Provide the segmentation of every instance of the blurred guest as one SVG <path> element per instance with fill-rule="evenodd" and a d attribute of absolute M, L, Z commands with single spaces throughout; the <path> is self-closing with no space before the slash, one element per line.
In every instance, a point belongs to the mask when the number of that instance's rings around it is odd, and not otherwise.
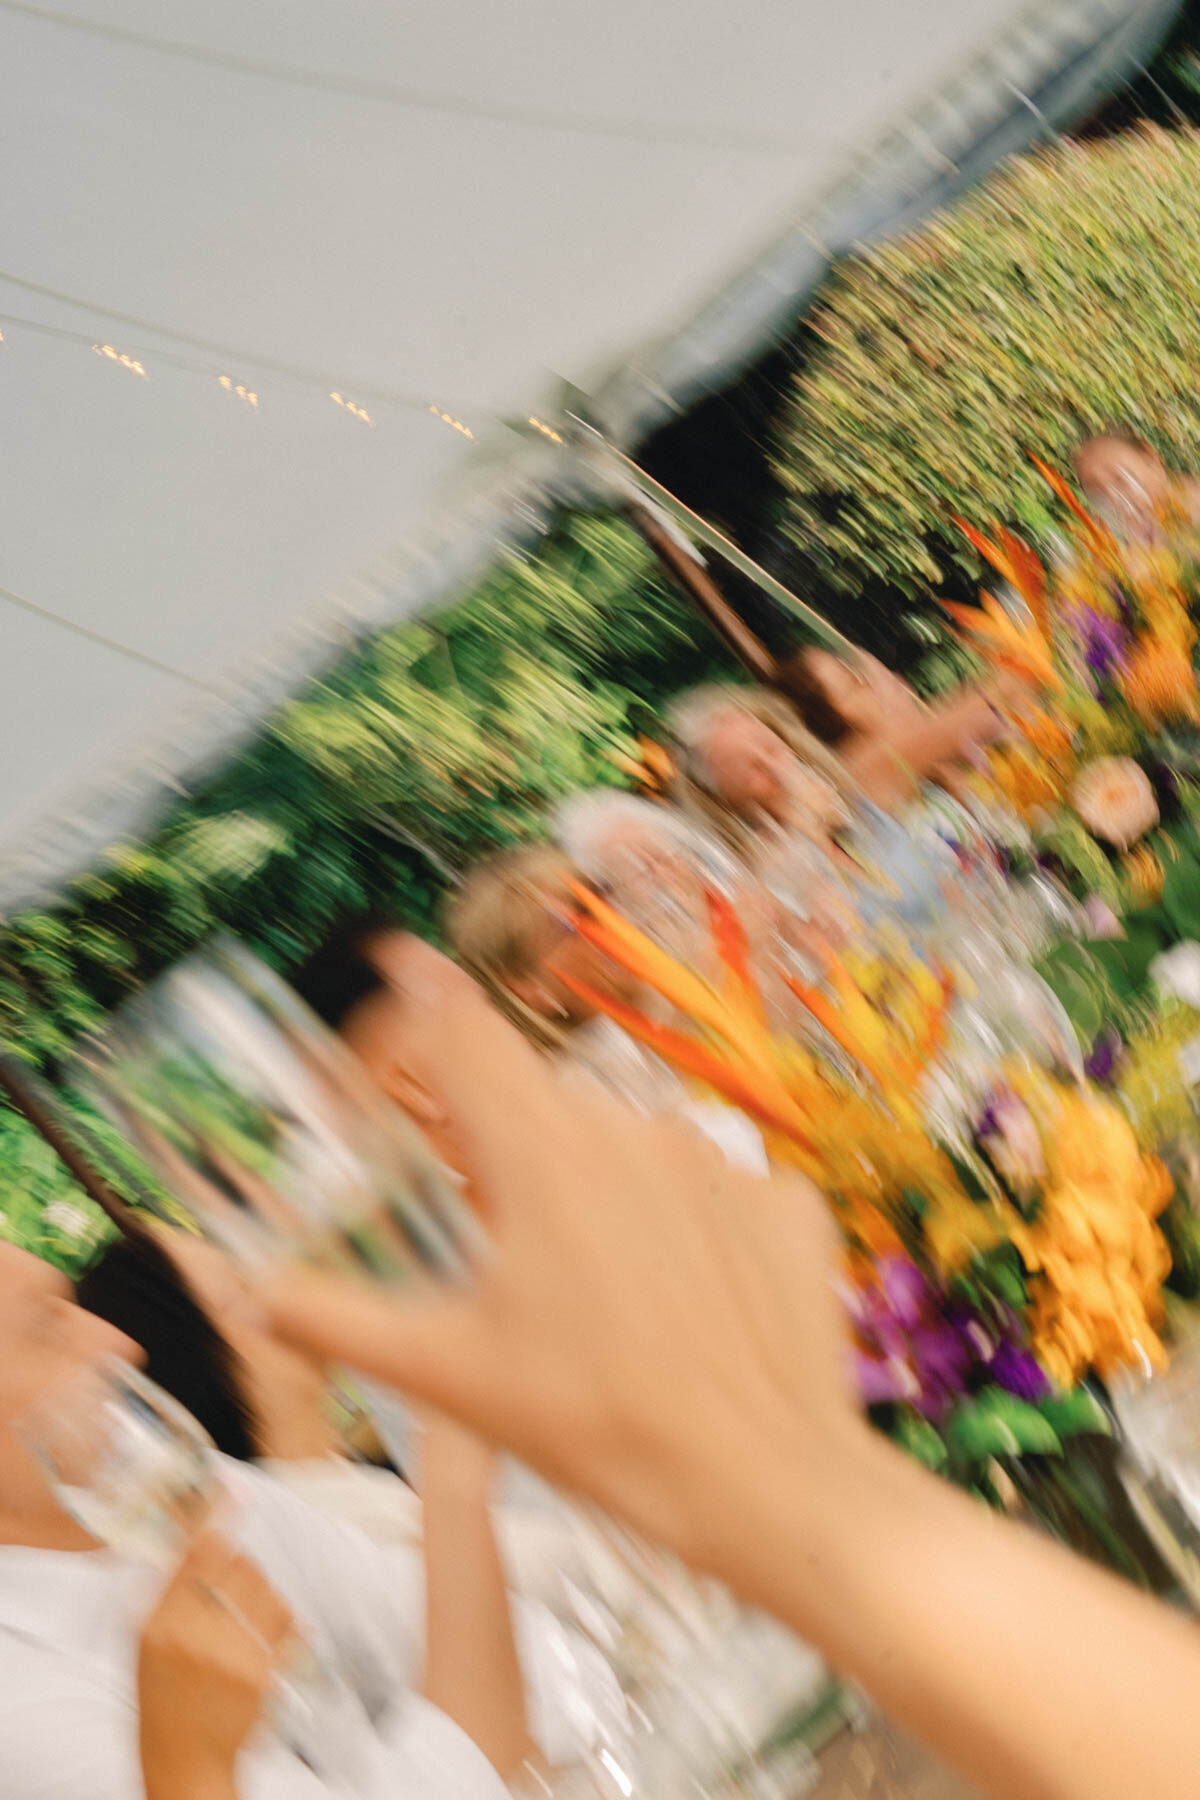
<path fill-rule="evenodd" d="M 711 949 L 706 894 L 711 887 L 738 898 L 742 912 L 755 896 L 734 859 L 713 839 L 675 809 L 609 788 L 578 793 L 560 807 L 555 820 L 556 837 L 567 856 L 616 908 L 676 958 L 691 964 L 702 963 Z"/>
<path fill-rule="evenodd" d="M 1200 523 L 1200 479 L 1168 471 L 1162 459 L 1145 439 L 1121 429 L 1091 437 L 1079 445 L 1072 458 L 1077 480 L 1092 510 L 1126 543 L 1148 546 L 1161 542 L 1170 534 L 1172 524 L 1186 528 Z"/>
<path fill-rule="evenodd" d="M 763 837 L 770 838 L 776 829 L 796 831 L 826 849 L 833 849 L 833 833 L 849 819 L 847 778 L 827 749 L 797 725 L 796 717 L 784 701 L 760 691 L 715 684 L 678 696 L 667 716 L 681 768 L 676 796 L 685 811 L 716 833 L 727 846 L 752 864 Z"/>
<path fill-rule="evenodd" d="M 890 811 L 902 805 L 927 781 L 956 790 L 966 769 L 985 745 L 1000 736 L 1005 728 L 1001 707 L 1021 697 L 1021 686 L 1004 678 L 985 685 L 969 684 L 933 705 L 922 700 L 907 682 L 865 652 L 846 659 L 815 646 L 797 651 L 784 666 L 781 686 L 808 730 L 841 759 L 871 801 Z"/>
<path fill-rule="evenodd" d="M 927 919 L 941 907 L 950 852 L 887 815 L 860 778 L 859 759 L 840 758 L 796 720 L 790 704 L 779 695 L 745 697 L 738 688 L 701 688 L 677 703 L 671 718 L 684 762 L 680 803 L 708 818 L 798 920 L 818 956 L 893 914 L 906 923 Z M 893 804 L 898 799 L 897 750 L 889 735 L 886 748 L 872 746 L 872 769 L 882 790 L 885 771 Z"/>
<path fill-rule="evenodd" d="M 509 1773 L 533 1753 L 530 1735 L 547 1762 L 566 1762 L 585 1748 L 569 1723 L 580 1699 L 564 1671 L 560 1631 L 544 1610 L 523 1600 L 512 1614 L 490 1509 L 496 1458 L 453 1424 L 428 1414 L 420 1449 L 421 1499 L 393 1471 L 364 1465 L 349 1458 L 330 1406 L 331 1371 L 317 1356 L 282 1345 L 267 1331 L 238 1267 L 212 1245 L 180 1232 L 168 1230 L 116 1241 L 77 1283 L 78 1303 L 144 1347 L 149 1377 L 192 1410 L 222 1450 L 240 1460 L 253 1461 L 313 1509 L 354 1527 L 396 1554 L 391 1573 L 395 1601 L 407 1601 L 414 1666 L 423 1659 L 425 1697 L 462 1726 L 496 1766 Z M 548 1558 L 573 1548 L 571 1532 L 509 1514 L 510 1561 L 553 1590 L 559 1579 Z M 577 1667 L 584 1647 L 570 1646 Z"/>
<path fill-rule="evenodd" d="M 595 1080 L 641 1112 L 684 1111 L 735 1160 L 757 1168 L 765 1162 L 761 1138 L 750 1122 L 726 1107 L 697 1101 L 676 1074 L 608 1017 L 581 1001 L 552 1018 L 534 1007 L 553 1003 L 566 975 L 586 982 L 596 993 L 655 1012 L 658 999 L 570 930 L 546 937 L 546 897 L 564 908 L 575 905 L 570 886 L 578 879 L 575 865 L 557 853 L 538 849 L 495 859 L 468 876 L 454 907 L 468 907 L 470 929 L 462 938 L 476 962 L 494 972 L 486 990 L 500 1001 L 500 1009 L 541 1053 L 560 1060 L 565 1068 Z M 407 954 L 408 935 L 397 922 L 376 915 L 345 924 L 293 979 L 297 992 L 346 1041 L 381 1089 L 407 1113 L 445 1165 L 460 1176 L 467 1166 L 458 1122 L 423 1076 L 422 1045 L 405 1002 L 401 970 Z M 514 869 L 556 874 L 559 886 L 505 889 Z M 523 973 L 530 983 L 508 1004 L 496 994 L 503 974 Z M 534 984 L 530 953 L 545 958 L 545 999 Z M 476 882 L 482 883 L 482 906 L 475 910 Z M 563 986 L 564 999 L 576 1002 L 576 996 Z M 477 1199 L 468 1183 L 467 1199 Z"/>
<path fill-rule="evenodd" d="M 0 1251 L 0 1794 L 47 1800 L 331 1800 L 387 1794 L 390 1800 L 503 1800 L 505 1786 L 467 1732 L 410 1687 L 415 1619 L 394 1562 L 354 1532 L 321 1517 L 258 1472 L 224 1461 L 220 1477 L 231 1502 L 221 1518 L 229 1543 L 198 1548 L 183 1590 L 163 1598 L 164 1576 L 150 1561 L 115 1548 L 106 1550 L 62 1508 L 20 1427 L 30 1409 L 106 1357 L 139 1361 L 138 1347 L 120 1331 L 74 1304 L 66 1279 L 32 1256 L 4 1244 Z M 255 1715 L 275 1668 L 260 1641 L 255 1669 L 238 1680 L 204 1626 L 206 1610 L 242 1609 L 262 1627 L 266 1645 L 282 1652 L 291 1620 L 329 1679 L 313 1692 L 304 1749 Z"/>
<path fill-rule="evenodd" d="M 573 930 L 576 901 L 572 890 L 583 874 L 571 860 L 553 847 L 534 845 L 508 850 L 476 865 L 451 899 L 446 918 L 446 935 L 457 960 L 478 980 L 498 1008 L 537 1046 L 550 1053 L 561 1052 L 572 1034 L 596 1016 L 597 1007 L 576 993 L 576 982 L 614 1001 L 636 1000 L 639 985 Z"/>

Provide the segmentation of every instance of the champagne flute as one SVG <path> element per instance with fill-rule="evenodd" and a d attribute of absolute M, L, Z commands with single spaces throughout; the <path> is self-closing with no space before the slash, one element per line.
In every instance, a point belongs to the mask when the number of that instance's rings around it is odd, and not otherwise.
<path fill-rule="evenodd" d="M 133 1366 L 114 1356 L 84 1366 L 43 1393 L 16 1421 L 15 1431 L 33 1454 L 62 1509 L 100 1543 L 166 1575 L 178 1562 L 191 1535 L 225 1501 L 238 1505 L 208 1434 L 180 1404 Z M 273 1722 L 281 1739 L 314 1771 L 337 1773 L 322 1726 L 321 1706 L 336 1686 L 333 1676 L 302 1643 L 290 1657 L 291 1675 L 276 1674 Z M 238 1622 L 254 1635 L 254 1627 L 237 1613 Z"/>
<path fill-rule="evenodd" d="M 187 1224 L 245 1264 L 286 1256 L 402 1286 L 424 1271 L 461 1280 L 480 1246 L 480 1233 L 453 1180 L 400 1110 L 386 1100 L 344 1046 L 299 1001 L 280 978 L 233 940 L 222 939 L 173 968 L 116 1015 L 104 1035 L 87 1040 L 76 1055 L 71 1077 L 123 1131 L 166 1185 L 159 1210 L 169 1222 Z"/>

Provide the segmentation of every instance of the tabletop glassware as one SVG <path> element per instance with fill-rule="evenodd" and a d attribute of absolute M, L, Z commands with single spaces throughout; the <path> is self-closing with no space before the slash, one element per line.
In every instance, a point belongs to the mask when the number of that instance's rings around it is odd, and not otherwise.
<path fill-rule="evenodd" d="M 1132 1504 L 1156 1551 L 1177 1579 L 1193 1608 L 1200 1611 L 1200 1334 L 1176 1347 L 1166 1372 L 1153 1374 L 1148 1364 L 1120 1375 L 1109 1386 L 1121 1435 L 1121 1476 Z"/>

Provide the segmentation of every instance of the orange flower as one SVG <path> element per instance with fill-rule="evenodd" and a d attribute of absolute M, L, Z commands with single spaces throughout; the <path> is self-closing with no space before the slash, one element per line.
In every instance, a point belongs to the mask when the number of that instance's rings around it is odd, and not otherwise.
<path fill-rule="evenodd" d="M 1130 1122 L 1113 1105 L 1094 1096 L 1070 1094 L 1045 1123 L 1051 1175 L 1035 1223 L 1016 1226 L 1010 1234 L 1036 1284 L 1032 1328 L 1034 1347 L 1048 1374 L 1064 1385 L 1072 1385 L 1090 1366 L 1107 1375 L 1143 1354 L 1157 1364 L 1164 1354 L 1156 1331 L 1163 1314 L 1161 1285 L 1170 1266 L 1169 1248 L 1153 1221 L 1170 1197 L 1172 1182 L 1162 1162 L 1140 1153 Z"/>
<path fill-rule="evenodd" d="M 1156 638 L 1149 638 L 1134 649 L 1122 682 L 1124 697 L 1143 724 L 1152 729 L 1178 719 L 1200 720 L 1200 701 L 1197 696 L 1197 682 L 1190 656 L 1185 649 Z"/>
<path fill-rule="evenodd" d="M 674 764 L 669 752 L 649 738 L 641 734 L 637 741 L 638 754 L 636 758 L 614 751 L 608 753 L 608 761 L 623 774 L 632 779 L 651 797 L 664 796 L 675 774 Z"/>
<path fill-rule="evenodd" d="M 1088 546 L 1097 557 L 1109 567 L 1121 567 L 1121 552 L 1115 536 L 1109 528 L 1096 519 L 1083 507 L 1065 479 L 1035 454 L 1029 459 L 1057 496 L 1082 525 Z"/>
<path fill-rule="evenodd" d="M 1139 907 L 1153 904 L 1161 897 L 1165 882 L 1165 872 L 1160 858 L 1148 845 L 1142 844 L 1134 848 L 1123 858 L 1122 866 L 1134 904 Z"/>
<path fill-rule="evenodd" d="M 1053 808 L 1061 801 L 1066 779 L 1050 764 L 1020 745 L 998 747 L 989 756 L 989 768 L 992 781 L 999 792 L 1025 820 L 1029 820 L 1038 812 Z"/>
<path fill-rule="evenodd" d="M 1002 526 L 995 527 L 998 542 L 994 543 L 957 515 L 952 515 L 953 520 L 979 554 L 1007 581 L 1026 603 L 1039 629 L 1048 633 L 1049 622 L 1046 604 L 1046 574 L 1041 562 L 1029 546 Z"/>
<path fill-rule="evenodd" d="M 974 648 L 995 666 L 1034 686 L 1058 689 L 1062 684 L 1055 667 L 1050 642 L 1036 623 L 1017 625 L 990 594 L 980 593 L 980 608 L 967 607 L 951 602 L 942 602 L 943 608 L 973 642 Z"/>

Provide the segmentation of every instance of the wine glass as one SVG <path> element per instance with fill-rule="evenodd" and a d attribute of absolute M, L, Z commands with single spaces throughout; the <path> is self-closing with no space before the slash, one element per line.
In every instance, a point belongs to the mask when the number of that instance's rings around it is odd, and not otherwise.
<path fill-rule="evenodd" d="M 303 1006 L 280 978 L 233 940 L 222 939 L 176 966 L 116 1014 L 106 1032 L 83 1043 L 70 1076 L 122 1129 L 165 1184 L 160 1210 L 171 1223 L 186 1223 L 245 1263 L 292 1255 L 333 1270 L 362 1272 L 396 1285 L 425 1270 L 452 1279 L 464 1277 L 481 1239 L 456 1184 L 403 1114 L 381 1094 L 345 1047 Z"/>
<path fill-rule="evenodd" d="M 191 1535 L 212 1514 L 236 1499 L 223 1477 L 214 1446 L 204 1430 L 186 1409 L 137 1369 L 115 1356 L 82 1367 L 43 1393 L 17 1420 L 15 1430 L 34 1456 L 62 1509 L 100 1543 L 165 1575 L 178 1562 Z M 314 1770 L 336 1775 L 322 1720 L 322 1704 L 332 1696 L 336 1678 L 301 1644 L 290 1657 L 290 1675 L 276 1674 L 272 1721 L 281 1739 Z M 256 1636 L 255 1628 L 238 1613 L 239 1624 Z"/>

